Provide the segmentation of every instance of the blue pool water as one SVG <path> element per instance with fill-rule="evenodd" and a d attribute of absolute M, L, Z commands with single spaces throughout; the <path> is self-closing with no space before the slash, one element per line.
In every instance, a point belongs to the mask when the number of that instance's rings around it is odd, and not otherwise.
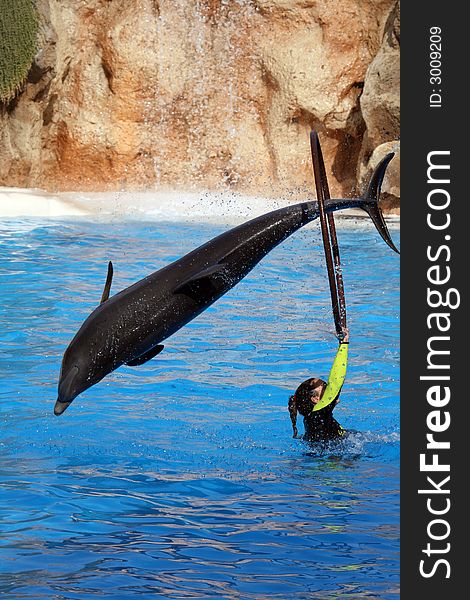
<path fill-rule="evenodd" d="M 246 279 L 201 316 L 165 342 L 165 351 L 142 367 L 122 367 L 76 400 L 62 417 L 52 415 L 63 351 L 86 316 L 99 303 L 110 258 L 115 266 L 114 292 L 177 258 L 225 228 L 218 225 L 143 222 L 31 221 L 0 222 L 0 333 L 1 337 L 0 592 L 4 598 L 80 599 L 85 598 L 204 598 L 251 599 L 398 598 L 399 539 L 398 260 L 370 227 L 339 227 L 351 334 L 348 379 L 335 414 L 343 426 L 354 431 L 344 443 L 321 449 L 293 439 L 286 401 L 297 385 L 310 375 L 327 376 L 336 348 L 318 229 L 301 230 L 266 257 Z"/>

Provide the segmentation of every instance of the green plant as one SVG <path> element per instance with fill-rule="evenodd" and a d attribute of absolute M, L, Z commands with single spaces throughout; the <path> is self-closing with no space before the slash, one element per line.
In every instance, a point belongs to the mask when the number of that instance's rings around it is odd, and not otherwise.
<path fill-rule="evenodd" d="M 0 0 L 0 102 L 7 102 L 12 98 L 25 81 L 34 59 L 38 47 L 39 17 L 35 0 Z"/>

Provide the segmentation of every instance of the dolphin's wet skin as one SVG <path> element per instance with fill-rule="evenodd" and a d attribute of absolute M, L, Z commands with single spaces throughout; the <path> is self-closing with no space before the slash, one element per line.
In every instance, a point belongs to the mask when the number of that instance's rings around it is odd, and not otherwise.
<path fill-rule="evenodd" d="M 318 203 L 312 201 L 285 207 L 258 217 L 223 233 L 184 256 L 109 298 L 113 270 L 110 262 L 100 306 L 88 317 L 68 346 L 63 358 L 59 382 L 58 396 L 54 409 L 54 415 L 61 415 L 76 397 L 122 365 L 140 366 L 158 355 L 165 348 L 161 343 L 209 307 L 239 282 L 274 248 L 299 229 L 319 216 Z M 376 167 L 364 197 L 347 199 L 328 199 L 325 203 L 325 212 L 332 212 L 346 208 L 361 208 L 366 211 L 383 239 L 392 249 L 396 250 L 378 205 L 381 186 L 387 166 L 393 157 L 390 153 Z"/>
<path fill-rule="evenodd" d="M 200 224 L 145 222 L 104 223 L 56 221 L 3 222 L 0 298 L 1 353 L 0 420 L 2 424 L 0 584 L 1 597 L 29 600 L 41 598 L 188 598 L 268 600 L 345 597 L 394 599 L 399 597 L 399 448 L 398 398 L 399 274 L 397 258 L 365 220 L 352 225 L 338 219 L 351 337 L 348 378 L 336 416 L 343 426 L 361 433 L 320 455 L 293 438 L 286 402 L 300 381 L 311 375 L 326 376 L 337 346 L 328 299 L 328 287 L 318 222 L 297 232 L 269 253 L 243 281 L 164 343 L 166 348 L 157 358 L 137 367 L 122 366 L 78 398 L 60 419 L 52 415 L 62 355 L 74 332 L 101 300 L 109 259 L 115 268 L 112 292 L 127 287 L 230 227 Z"/>

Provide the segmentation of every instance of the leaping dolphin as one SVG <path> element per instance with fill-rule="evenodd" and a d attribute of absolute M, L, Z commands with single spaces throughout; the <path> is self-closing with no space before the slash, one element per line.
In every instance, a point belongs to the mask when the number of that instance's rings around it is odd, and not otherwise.
<path fill-rule="evenodd" d="M 232 288 L 252 270 L 265 255 L 300 228 L 319 216 L 318 202 L 312 201 L 289 206 L 260 216 L 219 235 L 186 255 L 109 298 L 112 275 L 112 263 L 108 268 L 108 274 L 100 305 L 87 318 L 65 351 L 62 363 L 54 415 L 61 415 L 77 396 L 123 364 L 134 366 L 141 365 L 153 358 L 163 350 L 162 342 L 202 312 Z M 327 200 L 324 205 L 327 212 L 356 207 L 364 209 L 370 216 L 381 236 L 392 249 L 398 252 L 392 241 L 378 204 L 381 186 L 386 169 L 394 154 L 388 154 L 373 173 L 367 192 L 360 198 Z"/>

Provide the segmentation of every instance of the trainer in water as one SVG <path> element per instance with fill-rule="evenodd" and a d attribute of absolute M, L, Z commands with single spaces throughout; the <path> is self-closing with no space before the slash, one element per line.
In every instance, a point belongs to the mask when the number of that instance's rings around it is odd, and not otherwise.
<path fill-rule="evenodd" d="M 333 416 L 333 410 L 339 402 L 339 397 L 346 375 L 348 356 L 349 332 L 347 328 L 343 328 L 339 337 L 339 347 L 328 377 L 327 382 L 320 378 L 310 378 L 300 384 L 294 394 L 289 400 L 288 407 L 293 429 L 293 438 L 299 437 L 296 423 L 297 411 L 304 417 L 304 431 L 303 440 L 313 442 L 334 440 L 343 437 L 346 433 Z"/>
<path fill-rule="evenodd" d="M 312 201 L 289 206 L 253 219 L 220 235 L 174 262 L 109 298 L 112 275 L 111 263 L 101 303 L 84 322 L 66 350 L 62 362 L 58 390 L 58 397 L 54 409 L 56 415 L 61 415 L 76 397 L 122 365 L 139 366 L 153 358 L 163 350 L 162 342 L 202 312 L 233 287 L 250 272 L 265 255 L 300 228 L 318 217 L 318 202 Z M 389 153 L 378 166 L 371 179 L 367 193 L 361 198 L 328 200 L 325 204 L 326 213 L 352 207 L 365 209 L 382 237 L 391 248 L 396 250 L 378 205 L 381 184 L 388 164 L 394 155 Z"/>
<path fill-rule="evenodd" d="M 346 304 L 338 240 L 336 233 L 334 214 L 325 212 L 325 203 L 330 197 L 329 187 L 319 137 L 315 131 L 311 131 L 310 136 L 313 169 L 318 202 L 323 245 L 331 298 L 332 312 L 337 335 L 340 345 L 327 382 L 319 378 L 309 378 L 298 387 L 294 395 L 289 398 L 288 407 L 295 438 L 298 434 L 296 425 L 297 411 L 303 416 L 305 433 L 302 437 L 305 441 L 316 442 L 333 440 L 344 436 L 345 432 L 333 416 L 333 409 L 339 401 L 339 395 L 346 376 L 349 333 L 347 327 Z"/>

